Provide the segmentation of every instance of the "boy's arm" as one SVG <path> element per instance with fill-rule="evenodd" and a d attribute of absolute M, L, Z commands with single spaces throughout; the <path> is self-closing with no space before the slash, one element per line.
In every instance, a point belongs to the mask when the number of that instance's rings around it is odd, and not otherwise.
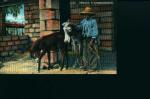
<path fill-rule="evenodd" d="M 92 32 L 93 34 L 92 33 L 92 38 L 96 38 L 98 34 L 98 28 L 96 20 L 93 20 L 93 26 L 92 30 L 93 28 Z"/>

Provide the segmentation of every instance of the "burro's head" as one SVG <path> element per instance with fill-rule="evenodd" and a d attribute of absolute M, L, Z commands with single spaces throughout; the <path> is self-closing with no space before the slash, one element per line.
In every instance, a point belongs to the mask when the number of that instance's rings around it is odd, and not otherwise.
<path fill-rule="evenodd" d="M 37 41 L 34 41 L 36 42 L 33 42 L 29 52 L 30 53 L 30 57 L 36 59 L 34 58 L 38 58 L 40 54 L 41 49 L 40 51 L 39 47 L 39 43 L 41 42 Z"/>

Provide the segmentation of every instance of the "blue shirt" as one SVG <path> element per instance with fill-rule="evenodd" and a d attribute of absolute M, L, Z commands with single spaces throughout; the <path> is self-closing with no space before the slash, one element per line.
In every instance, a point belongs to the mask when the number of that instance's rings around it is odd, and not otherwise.
<path fill-rule="evenodd" d="M 96 20 L 92 18 L 86 19 L 88 18 L 84 18 L 77 27 L 81 29 L 82 29 L 82 35 L 85 37 L 89 37 L 96 38 L 98 34 L 98 29 Z"/>

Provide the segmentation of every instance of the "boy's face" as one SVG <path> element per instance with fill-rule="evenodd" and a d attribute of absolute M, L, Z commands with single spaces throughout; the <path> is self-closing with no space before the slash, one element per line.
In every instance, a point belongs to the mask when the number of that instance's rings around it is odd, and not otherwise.
<path fill-rule="evenodd" d="M 88 14 L 83 15 L 86 17 L 90 17 L 90 15 Z"/>
<path fill-rule="evenodd" d="M 92 16 L 88 14 L 84 16 L 86 17 L 85 18 L 89 19 L 89 18 Z"/>

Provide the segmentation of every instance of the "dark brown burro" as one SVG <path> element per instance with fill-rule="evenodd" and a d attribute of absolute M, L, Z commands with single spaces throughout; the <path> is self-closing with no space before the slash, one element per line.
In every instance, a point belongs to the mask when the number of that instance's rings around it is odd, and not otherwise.
<path fill-rule="evenodd" d="M 64 66 L 64 62 L 65 56 L 67 61 L 66 68 L 67 70 L 68 68 L 68 46 L 67 48 L 68 44 L 66 43 L 64 43 L 64 33 L 56 32 L 55 33 L 42 37 L 39 38 L 39 39 L 32 43 L 32 45 L 30 49 L 30 54 L 32 58 L 38 58 L 38 70 L 40 73 L 41 61 L 42 57 L 47 53 L 48 59 L 48 69 L 52 69 L 53 67 L 51 66 L 50 59 L 51 58 L 50 55 L 50 51 L 56 51 L 58 53 L 58 51 L 62 52 L 61 53 L 61 62 L 60 66 L 61 66 L 60 70 L 62 70 Z M 57 58 L 58 56 L 58 55 L 57 53 Z"/>

